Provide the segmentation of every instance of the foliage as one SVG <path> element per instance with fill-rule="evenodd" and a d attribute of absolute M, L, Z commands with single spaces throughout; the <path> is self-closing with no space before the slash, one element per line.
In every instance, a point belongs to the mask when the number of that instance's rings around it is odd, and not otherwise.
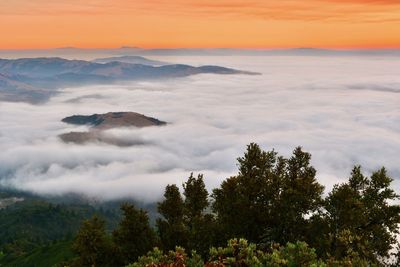
<path fill-rule="evenodd" d="M 74 262 L 74 266 L 88 267 L 93 266 L 110 266 L 110 258 L 112 250 L 111 241 L 105 230 L 105 222 L 97 216 L 91 217 L 91 219 L 84 221 L 75 239 L 73 246 L 74 251 L 78 254 L 78 259 Z"/>
<path fill-rule="evenodd" d="M 156 237 L 154 230 L 150 227 L 148 215 L 144 210 L 135 208 L 135 206 L 129 204 L 125 204 L 120 208 L 123 212 L 123 217 L 118 226 L 113 232 L 112 237 L 116 248 L 117 262 L 127 264 L 136 260 L 139 256 L 143 255 L 150 250 L 155 245 Z"/>
<path fill-rule="evenodd" d="M 314 250 L 310 248 L 303 242 L 298 242 L 294 244 L 289 243 L 284 247 L 280 247 L 272 248 L 268 251 L 264 251 L 258 250 L 255 244 L 249 243 L 244 239 L 233 239 L 228 241 L 228 247 L 210 248 L 210 258 L 205 262 L 194 252 L 190 257 L 186 254 L 184 249 L 177 247 L 175 251 L 170 251 L 166 254 L 157 248 L 155 248 L 145 256 L 139 258 L 137 262 L 128 266 L 131 267 L 148 267 L 177 266 L 199 267 L 202 266 L 214 267 L 233 266 L 250 266 L 254 267 L 271 266 L 327 266 L 322 261 L 318 260 Z"/>
<path fill-rule="evenodd" d="M 360 166 L 354 167 L 348 181 L 337 185 L 324 197 L 323 188 L 316 179 L 316 171 L 310 163 L 311 155 L 298 147 L 288 159 L 280 156 L 274 151 L 264 151 L 256 144 L 252 143 L 238 160 L 238 174 L 223 181 L 219 188 L 214 189 L 210 199 L 201 174 L 196 177 L 192 173 L 183 186 L 183 195 L 176 185 L 168 185 L 165 190 L 164 198 L 158 205 L 159 217 L 156 222 L 157 232 L 150 226 L 148 213 L 127 203 L 121 206 L 123 217 L 112 234 L 107 231 L 103 220 L 96 216 L 83 223 L 75 239 L 73 247 L 78 257 L 70 262 L 69 266 L 124 266 L 131 263 L 130 267 L 149 266 L 319 266 L 341 266 L 384 266 L 396 244 L 396 237 L 399 233 L 400 217 L 400 206 L 394 203 L 400 198 L 391 187 L 392 180 L 384 168 L 372 173 L 370 177 L 364 176 Z M 1 244 L 0 264 L 20 258 L 19 264 L 28 258 L 46 265 L 36 255 L 46 255 L 44 251 L 38 252 L 37 247 L 44 247 L 49 241 L 61 239 L 76 229 L 77 221 L 86 216 L 87 212 L 66 209 L 61 206 L 43 204 L 25 208 L 0 210 Z M 392 263 L 398 266 L 400 251 Z M 56 250 L 54 255 L 60 255 L 60 261 L 63 254 Z"/>
<path fill-rule="evenodd" d="M 157 219 L 156 224 L 161 243 L 163 249 L 168 250 L 174 249 L 177 246 L 187 246 L 187 229 L 184 220 L 184 202 L 178 187 L 175 185 L 168 185 L 165 190 L 164 197 L 166 199 L 158 204 L 158 210 L 162 218 Z"/>
<path fill-rule="evenodd" d="M 213 196 L 214 200 L 213 209 L 218 218 L 218 224 L 222 226 L 222 233 L 228 238 L 239 236 L 246 238 L 253 242 L 262 242 L 271 243 L 275 242 L 284 243 L 288 241 L 304 240 L 305 233 L 309 224 L 308 215 L 316 211 L 321 207 L 323 187 L 317 182 L 315 177 L 316 171 L 310 164 L 311 155 L 300 148 L 295 149 L 291 158 L 278 157 L 275 151 L 264 152 L 257 144 L 252 143 L 248 147 L 243 157 L 238 158 L 239 174 L 224 181 L 220 188 L 213 190 Z"/>
<path fill-rule="evenodd" d="M 197 178 L 194 177 L 192 173 L 186 182 L 183 184 L 185 200 L 184 202 L 185 214 L 190 224 L 192 219 L 201 216 L 206 208 L 209 206 L 208 199 L 208 193 L 205 187 L 203 175 L 199 174 Z"/>
<path fill-rule="evenodd" d="M 163 254 L 163 252 L 156 247 L 145 256 L 140 257 L 138 261 L 128 266 L 129 267 L 142 267 L 146 266 L 151 267 L 165 266 L 172 267 L 200 267 L 204 266 L 204 263 L 200 256 L 194 252 L 189 256 L 187 254 L 184 249 L 180 247 L 176 247 L 174 251 L 170 250 L 167 254 Z"/>
<path fill-rule="evenodd" d="M 36 248 L 25 255 L 20 257 L 14 258 L 9 258 L 6 260 L 0 260 L 0 266 L 15 266 L 22 267 L 45 266 L 65 266 L 60 264 L 63 262 L 67 262 L 76 257 L 74 253 L 71 248 L 71 241 L 57 241 Z"/>
<path fill-rule="evenodd" d="M 168 185 L 165 190 L 163 201 L 158 204 L 158 209 L 162 217 L 158 219 L 156 223 L 161 243 L 162 248 L 166 250 L 170 250 L 178 246 L 184 247 L 190 250 L 196 250 L 202 255 L 206 255 L 214 240 L 214 232 L 215 221 L 213 216 L 205 211 L 209 207 L 208 194 L 206 190 L 202 174 L 194 177 L 192 173 L 188 179 L 183 185 L 184 193 L 183 191 L 184 199 L 176 185 Z"/>
<path fill-rule="evenodd" d="M 324 207 L 325 211 L 320 215 L 319 224 L 324 224 L 325 226 L 321 236 L 324 243 L 320 240 L 314 241 L 313 245 L 326 255 L 330 255 L 336 258 L 342 258 L 353 257 L 355 254 L 360 257 L 376 263 L 380 262 L 380 259 L 390 257 L 389 252 L 396 243 L 396 236 L 399 232 L 398 226 L 400 222 L 400 207 L 397 205 L 390 205 L 399 197 L 390 187 L 392 179 L 388 177 L 385 169 L 383 168 L 373 173 L 371 177 L 367 177 L 362 174 L 360 166 L 356 166 L 353 170 L 348 182 L 335 186 L 326 199 Z"/>
<path fill-rule="evenodd" d="M 11 262 L 22 262 L 32 256 L 35 260 L 41 258 L 33 256 L 42 253 L 46 249 L 50 250 L 59 240 L 71 240 L 78 230 L 83 220 L 88 218 L 97 212 L 103 217 L 107 218 L 108 225 L 112 224 L 116 221 L 118 216 L 114 213 L 106 211 L 101 211 L 84 204 L 55 204 L 45 200 L 24 195 L 20 196 L 26 199 L 0 210 L 0 250 L 5 255 L 0 258 L 0 265 L 11 266 Z M 14 196 L 16 193 L 11 193 L 1 192 L 4 197 Z M 69 248 L 65 254 L 71 255 Z M 14 266 L 25 266 L 20 264 Z"/>
<path fill-rule="evenodd" d="M 203 175 L 199 174 L 197 178 L 195 178 L 192 173 L 187 181 L 183 184 L 185 200 L 184 201 L 184 217 L 187 230 L 187 238 L 188 242 L 186 248 L 192 250 L 199 252 L 203 256 L 207 255 L 210 246 L 213 245 L 214 237 L 214 227 L 215 223 L 214 218 L 211 214 L 207 214 L 206 210 L 209 206 L 208 195 L 204 182 Z"/>

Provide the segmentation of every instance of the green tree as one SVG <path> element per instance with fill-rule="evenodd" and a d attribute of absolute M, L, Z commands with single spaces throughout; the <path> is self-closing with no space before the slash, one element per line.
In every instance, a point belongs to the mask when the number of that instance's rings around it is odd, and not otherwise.
<path fill-rule="evenodd" d="M 252 242 L 258 243 L 263 242 L 270 243 L 277 242 L 282 243 L 304 240 L 308 228 L 310 215 L 315 212 L 321 207 L 323 187 L 317 181 L 315 177 L 316 171 L 310 164 L 311 155 L 300 148 L 295 149 L 291 158 L 287 159 L 277 155 L 275 151 L 263 151 L 257 144 L 251 143 L 248 147 L 243 157 L 238 158 L 239 174 L 222 182 L 221 188 L 213 190 L 213 210 L 218 216 L 218 224 L 222 227 L 221 231 L 224 238 L 243 237 Z"/>
<path fill-rule="evenodd" d="M 316 171 L 314 167 L 310 165 L 311 154 L 303 151 L 301 147 L 298 147 L 293 151 L 293 155 L 287 160 L 282 179 L 282 183 L 281 192 L 274 208 L 278 211 L 274 216 L 275 222 L 270 230 L 271 236 L 271 240 L 283 244 L 289 242 L 294 242 L 298 240 L 303 240 L 308 242 L 307 230 L 310 226 L 310 222 L 309 217 L 316 212 L 322 207 L 322 194 L 325 188 L 316 180 Z"/>
<path fill-rule="evenodd" d="M 322 250 L 327 254 L 334 255 L 335 258 L 344 258 L 356 254 L 360 257 L 376 263 L 380 262 L 380 259 L 390 257 L 389 252 L 396 242 L 396 236 L 399 232 L 398 225 L 400 222 L 400 206 L 392 203 L 400 197 L 390 187 L 393 180 L 388 176 L 386 170 L 383 168 L 375 172 L 369 177 L 363 176 L 360 165 L 353 168 L 350 178 L 347 183 L 336 185 L 326 199 L 324 218 L 323 222 L 328 226 L 324 238 L 327 242 L 325 247 Z"/>
<path fill-rule="evenodd" d="M 113 233 L 113 240 L 116 247 L 117 254 L 119 259 L 122 264 L 127 264 L 136 261 L 139 256 L 143 255 L 150 250 L 155 245 L 156 239 L 155 233 L 149 224 L 149 219 L 147 213 L 141 209 L 137 209 L 132 205 L 128 204 L 124 204 L 120 207 L 123 213 L 123 217 L 118 226 Z"/>
<path fill-rule="evenodd" d="M 186 247 L 187 243 L 187 230 L 184 219 L 184 202 L 178 187 L 175 185 L 168 185 L 165 190 L 164 196 L 164 200 L 158 204 L 158 210 L 162 218 L 157 219 L 156 224 L 158 232 L 163 249 L 168 250 L 173 250 L 177 246 Z"/>
<path fill-rule="evenodd" d="M 277 153 L 273 151 L 265 152 L 254 142 L 247 146 L 247 150 L 243 157 L 238 158 L 239 175 L 228 178 L 222 183 L 221 187 L 213 191 L 213 210 L 218 216 L 218 225 L 222 226 L 221 233 L 225 240 L 235 237 L 244 237 L 253 242 L 260 241 L 266 227 L 270 224 L 275 212 L 274 207 L 280 193 L 281 181 L 282 177 L 275 174 L 280 173 L 281 165 L 283 161 L 281 158 L 277 159 Z"/>
<path fill-rule="evenodd" d="M 202 174 L 199 174 L 197 178 L 194 177 L 192 172 L 187 181 L 183 184 L 185 200 L 184 202 L 185 214 L 189 221 L 193 218 L 197 217 L 202 215 L 209 204 L 208 199 L 208 192 L 205 186 L 203 176 Z"/>
<path fill-rule="evenodd" d="M 241 195 L 238 189 L 239 185 L 238 177 L 233 176 L 223 181 L 220 187 L 213 190 L 212 196 L 214 200 L 212 204 L 212 209 L 217 215 L 217 245 L 223 245 L 228 239 L 236 237 L 242 237 L 246 236 L 245 227 L 247 221 L 245 216 L 243 216 L 245 212 L 245 204 L 241 200 Z"/>
<path fill-rule="evenodd" d="M 208 192 L 205 186 L 203 175 L 199 174 L 196 179 L 192 173 L 188 179 L 183 185 L 185 198 L 184 201 L 184 213 L 185 223 L 187 230 L 187 248 L 196 251 L 202 255 L 207 255 L 209 248 L 214 243 L 215 227 L 215 221 L 213 216 L 207 212 L 207 208 L 209 207 Z"/>
<path fill-rule="evenodd" d="M 78 257 L 74 265 L 83 267 L 87 266 L 94 267 L 109 266 L 110 262 L 109 263 L 111 248 L 111 240 L 107 235 L 105 231 L 105 222 L 97 216 L 94 216 L 90 219 L 84 221 L 81 227 L 76 236 L 75 240 L 73 244 L 73 250 L 77 253 Z"/>

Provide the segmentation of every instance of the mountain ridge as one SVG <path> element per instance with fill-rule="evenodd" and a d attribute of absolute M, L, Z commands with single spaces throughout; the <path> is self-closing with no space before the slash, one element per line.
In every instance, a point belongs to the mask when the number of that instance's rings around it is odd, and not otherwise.
<path fill-rule="evenodd" d="M 121 62 L 133 64 L 138 64 L 155 66 L 170 65 L 170 63 L 156 60 L 149 59 L 141 56 L 137 56 L 131 55 L 133 56 L 123 56 L 113 57 L 99 58 L 92 60 L 92 62 L 105 64 L 103 63 L 117 62 Z"/>
<path fill-rule="evenodd" d="M 34 103 L 45 101 L 60 88 L 71 87 L 86 85 L 103 84 L 110 84 L 127 81 L 167 79 L 185 77 L 200 74 L 210 74 L 231 75 L 236 74 L 253 75 L 260 74 L 256 73 L 217 66 L 202 66 L 198 67 L 182 64 L 175 64 L 155 66 L 114 61 L 106 63 L 99 63 L 82 60 L 70 60 L 58 57 L 43 57 L 39 58 L 0 59 L 0 89 L 0 100 L 15 101 L 24 101 Z"/>

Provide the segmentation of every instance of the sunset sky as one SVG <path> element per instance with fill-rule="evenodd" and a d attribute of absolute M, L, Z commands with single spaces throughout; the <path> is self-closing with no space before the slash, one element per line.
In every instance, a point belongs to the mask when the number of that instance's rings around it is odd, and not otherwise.
<path fill-rule="evenodd" d="M 97 0 L 0 0 L 0 49 L 50 48 L 70 46 L 92 48 L 105 48 L 125 46 L 136 46 L 145 48 L 206 47 L 266 48 L 311 47 L 336 48 L 400 48 L 400 0 L 251 0 Z"/>

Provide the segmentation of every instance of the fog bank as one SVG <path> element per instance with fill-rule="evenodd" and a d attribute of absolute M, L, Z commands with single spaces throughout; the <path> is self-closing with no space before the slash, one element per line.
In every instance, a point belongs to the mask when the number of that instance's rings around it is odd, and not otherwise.
<path fill-rule="evenodd" d="M 199 75 L 187 78 L 153 82 L 138 82 L 121 86 L 95 86 L 66 89 L 43 105 L 0 102 L 0 185 L 43 194 L 59 195 L 67 193 L 76 193 L 104 199 L 116 199 L 124 197 L 133 197 L 146 201 L 158 200 L 166 184 L 171 183 L 181 184 L 192 172 L 205 174 L 208 189 L 218 186 L 222 180 L 237 172 L 236 158 L 242 155 L 247 143 L 256 142 L 268 150 L 273 148 L 287 157 L 295 147 L 300 145 L 313 156 L 312 163 L 316 167 L 318 179 L 329 188 L 347 178 L 354 164 L 361 164 L 367 173 L 385 165 L 393 178 L 400 178 L 400 61 L 392 58 L 322 57 L 179 57 L 159 57 L 164 61 L 199 65 L 212 64 L 258 72 L 264 74 L 260 76 L 232 75 Z M 121 147 L 97 143 L 85 145 L 64 144 L 56 136 L 71 131 L 85 131 L 86 127 L 78 127 L 65 124 L 60 121 L 63 117 L 78 114 L 106 113 L 111 111 L 134 111 L 168 122 L 168 126 L 137 129 L 114 129 L 107 132 L 108 136 L 140 145 Z"/>

